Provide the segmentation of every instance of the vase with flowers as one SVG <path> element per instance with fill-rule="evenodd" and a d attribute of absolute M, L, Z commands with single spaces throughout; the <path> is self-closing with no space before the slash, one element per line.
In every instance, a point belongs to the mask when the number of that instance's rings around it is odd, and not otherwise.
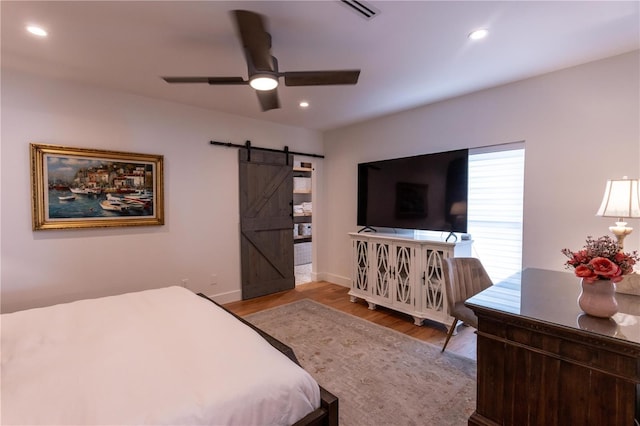
<path fill-rule="evenodd" d="M 578 305 L 587 314 L 598 317 L 609 318 L 617 312 L 618 306 L 615 297 L 615 283 L 621 281 L 623 276 L 633 272 L 633 267 L 640 258 L 637 251 L 630 253 L 625 253 L 621 251 L 616 241 L 607 235 L 596 239 L 588 235 L 585 245 L 582 249 L 575 252 L 565 248 L 561 252 L 570 259 L 564 264 L 567 268 L 574 269 L 575 275 L 581 279 L 582 290 L 578 299 Z"/>

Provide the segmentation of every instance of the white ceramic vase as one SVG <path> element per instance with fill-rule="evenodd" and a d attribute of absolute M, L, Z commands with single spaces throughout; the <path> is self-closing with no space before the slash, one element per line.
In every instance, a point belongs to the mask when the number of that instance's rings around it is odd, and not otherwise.
<path fill-rule="evenodd" d="M 604 318 L 609 318 L 618 312 L 618 305 L 615 296 L 615 284 L 610 280 L 598 280 L 591 282 L 582 279 L 581 284 L 582 290 L 578 298 L 578 305 L 586 314 L 597 317 Z"/>

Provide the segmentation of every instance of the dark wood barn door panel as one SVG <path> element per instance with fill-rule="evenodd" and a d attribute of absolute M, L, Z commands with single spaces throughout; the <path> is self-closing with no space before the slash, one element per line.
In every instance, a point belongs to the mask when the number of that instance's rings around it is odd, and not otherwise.
<path fill-rule="evenodd" d="M 239 149 L 241 253 L 242 299 L 248 299 L 294 288 L 295 284 L 293 252 L 293 232 L 292 201 L 293 183 L 292 174 L 293 155 L 255 150 Z"/>

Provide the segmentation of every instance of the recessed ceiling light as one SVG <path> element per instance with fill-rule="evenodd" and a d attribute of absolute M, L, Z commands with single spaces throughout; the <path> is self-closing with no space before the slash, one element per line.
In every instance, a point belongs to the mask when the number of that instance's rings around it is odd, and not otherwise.
<path fill-rule="evenodd" d="M 485 38 L 488 34 L 488 30 L 483 28 L 479 29 L 472 32 L 468 35 L 468 38 L 472 40 L 479 40 Z"/>
<path fill-rule="evenodd" d="M 309 102 L 305 101 L 301 101 L 299 104 L 300 107 L 303 108 L 308 108 L 309 106 Z"/>
<path fill-rule="evenodd" d="M 48 35 L 47 31 L 42 28 L 38 26 L 32 25 L 30 25 L 26 27 L 27 31 L 34 35 L 41 37 L 45 37 Z"/>

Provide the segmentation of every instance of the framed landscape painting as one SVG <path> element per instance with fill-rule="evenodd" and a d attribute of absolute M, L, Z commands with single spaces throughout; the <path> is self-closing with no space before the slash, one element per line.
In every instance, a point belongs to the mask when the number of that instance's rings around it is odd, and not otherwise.
<path fill-rule="evenodd" d="M 164 225 L 163 189 L 163 156 L 102 150 L 74 148 L 32 143 L 30 148 L 32 195 L 32 208 L 33 230 L 127 226 Z"/>

